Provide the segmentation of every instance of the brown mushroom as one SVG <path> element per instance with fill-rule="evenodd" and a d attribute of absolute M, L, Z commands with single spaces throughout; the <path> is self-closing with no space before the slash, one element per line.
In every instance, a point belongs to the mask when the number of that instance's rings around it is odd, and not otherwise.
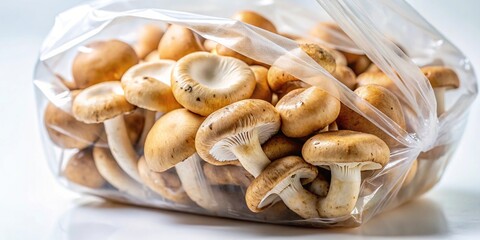
<path fill-rule="evenodd" d="M 72 72 L 75 83 L 77 87 L 82 89 L 101 82 L 109 81 L 120 80 L 123 74 L 132 66 L 138 63 L 139 61 L 134 49 L 128 44 L 118 40 L 111 40 L 107 41 L 97 41 L 78 48 L 78 53 L 75 58 L 72 65 Z"/>
<path fill-rule="evenodd" d="M 101 188 L 107 184 L 106 180 L 102 177 L 97 168 L 94 161 L 92 153 L 92 148 L 86 148 L 75 153 L 68 161 L 63 171 L 63 175 L 70 181 L 77 184 L 90 188 L 97 189 Z"/>
<path fill-rule="evenodd" d="M 138 38 L 137 43 L 134 47 L 135 51 L 136 51 L 137 55 L 140 59 L 144 59 L 148 54 L 157 49 L 160 41 L 164 33 L 162 29 L 156 25 L 152 24 L 147 24 L 143 26 L 139 30 L 138 34 Z"/>
<path fill-rule="evenodd" d="M 168 59 L 172 60 L 177 61 L 186 55 L 194 52 L 203 51 L 203 47 L 200 40 L 198 35 L 187 28 L 182 26 L 172 24 L 168 28 L 164 34 L 158 46 L 158 52 L 161 59 Z"/>

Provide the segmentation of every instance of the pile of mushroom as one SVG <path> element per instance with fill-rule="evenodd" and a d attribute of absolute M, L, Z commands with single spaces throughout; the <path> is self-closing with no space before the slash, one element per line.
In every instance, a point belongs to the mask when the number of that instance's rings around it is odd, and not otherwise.
<path fill-rule="evenodd" d="M 45 108 L 44 121 L 50 140 L 62 149 L 77 149 L 63 169 L 63 174 L 72 184 L 95 189 L 114 188 L 134 198 L 159 198 L 174 204 L 199 207 L 212 214 L 218 214 L 239 207 L 228 199 L 234 198 L 255 214 L 281 202 L 297 215 L 305 219 L 349 216 L 355 210 L 363 179 L 360 173 L 382 169 L 389 161 L 390 153 L 399 143 L 362 116 L 345 106 L 335 97 L 319 87 L 309 85 L 275 65 L 271 66 L 240 54 L 209 39 L 204 39 L 189 29 L 178 25 L 169 25 L 165 30 L 156 25 L 149 24 L 140 29 L 137 43 L 132 46 L 119 40 L 94 41 L 80 47 L 72 65 L 73 82 L 62 79 L 71 90 L 71 106 L 65 110 L 51 103 Z M 320 23 L 311 30 L 310 36 L 298 37 L 281 33 L 299 42 L 298 47 L 341 82 L 404 129 L 408 130 L 398 91 L 392 81 L 364 55 L 343 52 L 333 48 L 336 40 L 349 37 L 336 25 L 331 23 Z M 446 67 L 437 66 L 421 68 L 435 90 L 439 116 L 445 111 L 443 96 L 446 89 L 459 87 L 459 80 L 454 71 Z M 241 11 L 234 15 L 235 19 L 277 34 L 276 26 L 265 17 L 251 11 Z M 408 185 L 416 175 L 417 165 L 416 161 L 405 180 L 404 186 Z M 225 190 L 228 185 L 234 192 Z"/>

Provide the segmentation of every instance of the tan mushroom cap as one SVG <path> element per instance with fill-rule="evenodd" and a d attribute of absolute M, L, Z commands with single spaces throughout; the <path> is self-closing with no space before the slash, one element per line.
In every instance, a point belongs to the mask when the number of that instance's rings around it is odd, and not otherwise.
<path fill-rule="evenodd" d="M 286 179 L 295 177 L 298 175 L 301 179 L 302 184 L 307 184 L 311 182 L 316 178 L 318 171 L 316 167 L 305 162 L 301 157 L 295 156 L 289 156 L 277 160 L 268 165 L 256 179 L 254 179 L 247 190 L 245 198 L 248 208 L 253 212 L 259 212 L 268 207 L 275 202 L 276 196 L 270 195 L 270 191 Z"/>
<path fill-rule="evenodd" d="M 83 186 L 90 188 L 97 189 L 102 187 L 106 185 L 106 181 L 100 174 L 95 165 L 93 157 L 91 148 L 87 148 L 79 151 L 72 156 L 67 163 L 63 172 L 64 176 L 70 181 Z"/>
<path fill-rule="evenodd" d="M 185 109 L 176 109 L 162 116 L 152 127 L 146 139 L 144 151 L 146 161 L 150 169 L 157 172 L 163 172 L 173 167 L 191 156 L 195 153 L 195 136 L 200 125 L 203 122 L 204 118 Z"/>
<path fill-rule="evenodd" d="M 209 39 L 205 39 L 204 43 L 203 41 L 203 46 L 205 50 L 209 52 L 216 51 L 216 47 L 218 43 L 214 41 Z"/>
<path fill-rule="evenodd" d="M 371 61 L 366 55 L 360 55 L 356 61 L 348 65 L 354 72 L 357 75 L 359 75 L 363 73 L 368 69 L 372 62 Z M 345 54 L 346 57 L 349 54 Z"/>
<path fill-rule="evenodd" d="M 456 75 L 455 71 L 447 67 L 439 66 L 430 66 L 426 67 L 422 67 L 421 70 L 428 79 L 433 88 L 438 88 L 442 87 L 449 88 L 458 88 L 460 84 L 460 81 L 457 74 Z"/>
<path fill-rule="evenodd" d="M 136 108 L 126 100 L 124 94 L 120 81 L 111 81 L 109 82 L 102 82 L 84 89 L 74 100 L 72 108 L 73 114 L 77 120 L 87 123 L 99 123 L 125 113 L 133 111 Z"/>
<path fill-rule="evenodd" d="M 103 128 L 102 124 L 87 124 L 79 121 L 70 114 L 65 112 L 51 103 L 49 103 L 46 108 L 44 114 L 44 124 L 50 138 L 54 144 L 62 148 L 73 148 L 82 149 L 94 143 L 99 137 Z M 72 96 L 75 97 L 78 93 L 78 91 L 72 91 Z"/>
<path fill-rule="evenodd" d="M 268 140 L 262 145 L 262 149 L 267 157 L 272 161 L 281 158 L 288 156 L 301 156 L 302 143 L 297 140 L 287 137 L 280 133 L 275 135 Z"/>
<path fill-rule="evenodd" d="M 350 89 L 353 90 L 354 90 L 357 84 L 356 76 L 352 69 L 351 70 L 348 66 L 338 65 L 337 66 L 335 70 L 332 75 Z"/>
<path fill-rule="evenodd" d="M 204 174 L 206 178 L 211 185 L 234 185 L 244 187 L 248 187 L 254 178 L 251 174 L 246 171 L 243 167 L 230 165 L 220 166 L 216 166 L 208 163 L 204 163 L 203 168 Z"/>
<path fill-rule="evenodd" d="M 260 99 L 264 100 L 268 102 L 271 102 L 272 98 L 272 93 L 269 87 L 267 79 L 268 69 L 262 66 L 258 65 L 252 65 L 254 66 L 250 66 L 250 68 L 254 74 L 256 82 L 256 86 L 253 93 L 250 97 L 250 98 L 255 99 Z"/>
<path fill-rule="evenodd" d="M 282 88 L 278 91 L 277 90 L 278 101 L 274 104 L 276 105 L 280 99 L 281 99 L 290 92 L 297 89 L 303 88 L 307 88 L 311 87 L 311 85 L 300 80 L 293 80 L 295 81 L 290 81 L 285 83 Z"/>
<path fill-rule="evenodd" d="M 377 85 L 367 85 L 357 88 L 354 92 L 360 97 L 365 100 L 399 125 L 402 129 L 406 129 L 406 125 L 402 107 L 399 101 L 395 95 L 384 87 Z M 339 116 L 336 121 L 340 129 L 345 129 L 368 133 L 375 135 L 386 142 L 389 147 L 395 146 L 399 143 L 382 130 L 368 120 L 342 104 Z"/>
<path fill-rule="evenodd" d="M 125 125 L 127 129 L 127 133 L 131 143 L 135 145 L 139 139 L 142 133 L 144 127 L 145 119 L 144 115 L 139 110 L 141 109 L 137 109 L 129 114 L 125 114 L 124 117 Z M 105 131 L 102 131 L 99 138 L 95 144 L 95 146 L 100 147 L 108 147 L 108 140 Z"/>
<path fill-rule="evenodd" d="M 408 171 L 403 182 L 402 187 L 405 187 L 409 185 L 413 180 L 414 179 L 418 169 L 418 159 L 415 159 Z"/>
<path fill-rule="evenodd" d="M 340 102 L 325 91 L 317 87 L 313 86 L 306 89 L 297 89 L 292 91 L 286 95 L 277 103 L 276 108 L 282 119 L 282 124 L 281 128 L 283 133 L 287 136 L 292 137 L 304 137 L 309 135 L 316 131 L 323 129 L 331 123 L 335 121 L 340 111 Z"/>
<path fill-rule="evenodd" d="M 239 53 L 221 44 L 217 44 L 215 50 L 216 55 L 231 57 L 238 59 L 244 62 L 249 65 L 256 64 L 263 64 L 257 61 Z M 243 40 L 246 41 L 250 41 L 248 40 Z"/>
<path fill-rule="evenodd" d="M 384 73 L 380 71 L 381 72 L 365 72 L 359 75 L 356 80 L 357 82 L 357 87 L 359 87 L 369 85 L 378 85 L 388 89 L 389 90 L 393 93 L 396 94 L 400 94 L 399 90 L 393 81 Z"/>
<path fill-rule="evenodd" d="M 159 61 L 151 62 L 141 63 L 134 66 L 127 71 L 122 78 L 121 82 L 125 93 L 126 100 L 132 104 L 151 111 L 156 111 L 165 113 L 175 109 L 181 108 L 181 105 L 177 102 L 169 85 L 171 72 L 176 62 L 169 60 L 157 60 Z"/>
<path fill-rule="evenodd" d="M 177 25 L 172 24 L 168 28 L 164 34 L 158 46 L 158 52 L 161 59 L 169 59 L 177 61 L 186 55 L 195 52 L 199 51 L 203 51 L 203 47 L 198 35 L 187 28 Z"/>
<path fill-rule="evenodd" d="M 151 52 L 146 56 L 145 55 L 144 61 L 147 62 L 157 61 L 161 59 L 160 58 L 158 51 L 159 50 L 155 50 Z"/>
<path fill-rule="evenodd" d="M 272 105 L 266 101 L 255 99 L 247 99 L 232 104 L 220 109 L 209 115 L 201 125 L 197 132 L 195 145 L 197 152 L 203 159 L 211 164 L 216 165 L 239 164 L 235 155 L 229 151 L 222 146 L 229 143 L 224 140 L 237 135 L 254 130 L 256 130 L 258 134 L 260 144 L 265 142 L 279 130 L 280 126 L 280 116 Z M 212 153 L 212 149 L 218 150 Z"/>
<path fill-rule="evenodd" d="M 256 83 L 254 74 L 246 64 L 234 58 L 220 56 L 204 52 L 198 52 L 187 55 L 178 61 L 173 70 L 171 78 L 171 84 L 173 93 L 176 99 L 182 106 L 195 113 L 206 116 L 218 109 L 240 100 L 249 98 L 253 93 Z"/>
<path fill-rule="evenodd" d="M 339 131 L 319 133 L 308 140 L 304 145 L 302 151 L 302 155 L 307 163 L 317 166 L 328 166 L 332 164 L 345 163 L 364 163 L 361 170 L 370 170 L 379 169 L 386 165 L 389 160 L 390 150 L 384 141 L 374 135 L 370 134 L 346 130 L 339 130 Z"/>
<path fill-rule="evenodd" d="M 143 156 L 138 162 L 138 168 L 140 176 L 144 184 L 153 191 L 168 200 L 176 203 L 183 204 L 191 204 L 192 202 L 188 196 L 183 189 L 180 180 L 173 169 L 162 173 L 158 172 L 151 171 L 148 167 Z"/>
<path fill-rule="evenodd" d="M 233 15 L 232 18 L 234 19 L 263 29 L 274 33 L 278 33 L 277 32 L 276 28 L 272 22 L 260 14 L 253 11 L 246 10 L 242 10 Z"/>
<path fill-rule="evenodd" d="M 139 29 L 138 35 L 138 39 L 137 43 L 134 47 L 135 51 L 136 51 L 137 55 L 140 59 L 144 59 L 148 54 L 157 49 L 160 41 L 164 33 L 164 32 L 161 28 L 156 25 L 152 24 L 146 24 Z"/>
<path fill-rule="evenodd" d="M 316 44 L 300 44 L 299 48 L 303 51 L 309 56 L 316 62 L 326 70 L 332 74 L 335 70 L 336 65 L 334 57 L 327 51 L 318 45 Z M 268 72 L 268 83 L 272 91 L 276 92 L 282 89 L 283 85 L 288 82 L 298 80 L 298 79 L 281 69 L 273 65 Z"/>
<path fill-rule="evenodd" d="M 124 72 L 139 61 L 134 49 L 128 44 L 118 40 L 110 40 L 108 41 L 96 41 L 81 47 L 78 50 L 79 52 L 73 61 L 72 72 L 76 86 L 82 89 L 98 83 L 107 81 L 120 80 Z"/>

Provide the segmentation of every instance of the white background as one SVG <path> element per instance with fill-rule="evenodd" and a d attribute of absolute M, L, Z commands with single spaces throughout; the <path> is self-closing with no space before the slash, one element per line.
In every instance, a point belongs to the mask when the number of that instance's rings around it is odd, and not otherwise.
<path fill-rule="evenodd" d="M 65 9 L 81 2 L 80 0 L 45 0 L 41 1 L 21 0 L 1 0 L 0 6 L 0 186 L 0 239 L 164 239 L 168 237 L 195 239 L 216 239 L 261 238 L 265 237 L 315 239 L 336 237 L 348 239 L 395 238 L 426 238 L 434 239 L 445 238 L 480 239 L 480 162 L 478 150 L 480 146 L 478 124 L 480 120 L 480 103 L 478 99 L 474 104 L 464 137 L 440 184 L 423 197 L 393 211 L 382 214 L 360 228 L 355 229 L 330 231 L 279 226 L 213 218 L 142 208 L 136 208 L 108 203 L 101 200 L 72 193 L 56 183 L 48 168 L 43 153 L 40 140 L 31 77 L 37 54 L 42 40 L 53 23 L 55 15 Z M 412 5 L 441 31 L 469 57 L 477 71 L 480 67 L 480 1 L 424 0 L 420 1 L 408 0 Z"/>

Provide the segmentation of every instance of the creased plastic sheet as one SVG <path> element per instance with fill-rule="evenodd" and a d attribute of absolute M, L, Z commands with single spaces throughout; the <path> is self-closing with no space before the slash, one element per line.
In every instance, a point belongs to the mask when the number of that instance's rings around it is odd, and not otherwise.
<path fill-rule="evenodd" d="M 339 226 L 355 226 L 369 219 L 384 209 L 397 206 L 428 190 L 439 180 L 462 133 L 469 107 L 477 93 L 476 79 L 471 65 L 465 56 L 402 0 L 363 0 L 317 1 L 235 1 L 209 0 L 196 5 L 188 1 L 133 1 L 98 1 L 76 7 L 59 15 L 52 30 L 44 41 L 34 75 L 34 81 L 37 91 L 39 113 L 42 117 L 46 103 L 50 102 L 65 111 L 70 113 L 71 93 L 58 77 L 71 79 L 71 65 L 78 48 L 94 40 L 115 38 L 132 44 L 136 41 L 135 32 L 138 27 L 152 22 L 164 27 L 169 23 L 188 27 L 203 37 L 215 41 L 257 61 L 283 69 L 304 82 L 318 86 L 340 100 L 343 104 L 365 117 L 397 141 L 399 145 L 392 149 L 390 161 L 382 170 L 365 176 L 356 207 L 350 216 L 333 219 L 301 219 L 294 215 L 278 216 L 268 211 L 262 214 L 253 214 L 244 207 L 226 206 L 224 211 L 212 214 L 198 207 L 177 204 L 169 202 L 154 194 L 144 187 L 142 196 L 132 196 L 118 191 L 111 186 L 107 189 L 93 190 L 69 183 L 62 175 L 63 161 L 75 151 L 53 147 L 44 129 L 43 135 L 47 157 L 52 170 L 64 184 L 75 190 L 129 203 L 248 220 L 287 224 L 296 224 L 320 227 Z M 353 39 L 341 39 L 334 43 L 322 42 L 328 46 L 354 53 L 364 53 L 383 71 L 392 79 L 402 94 L 399 98 L 406 109 L 407 131 L 351 91 L 300 50 L 296 42 L 258 28 L 226 18 L 238 10 L 253 9 L 266 15 L 274 22 L 280 31 L 303 35 L 318 21 L 334 21 Z M 427 65 L 440 60 L 443 65 L 453 68 L 461 78 L 460 88 L 447 92 L 446 101 L 447 111 L 437 119 L 435 96 L 431 87 L 418 66 Z M 410 166 L 421 152 L 426 152 L 440 146 L 444 148 L 443 154 L 432 159 L 423 159 L 420 154 L 418 172 L 409 188 L 400 188 Z M 243 196 L 245 189 L 238 187 L 239 196 Z M 402 46 L 403 52 L 396 44 Z"/>

